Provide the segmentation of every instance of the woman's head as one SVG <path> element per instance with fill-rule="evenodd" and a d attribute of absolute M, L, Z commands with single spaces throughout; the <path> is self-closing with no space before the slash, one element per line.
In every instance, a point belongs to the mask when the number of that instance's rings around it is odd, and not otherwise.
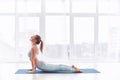
<path fill-rule="evenodd" d="M 39 44 L 41 41 L 41 37 L 39 35 L 35 35 L 36 43 L 37 44 Z"/>
<path fill-rule="evenodd" d="M 32 38 L 30 39 L 33 45 L 34 44 L 38 44 L 36 45 L 40 44 L 40 51 L 43 52 L 43 41 L 42 41 L 40 36 L 38 35 L 34 35 L 30 37 Z"/>

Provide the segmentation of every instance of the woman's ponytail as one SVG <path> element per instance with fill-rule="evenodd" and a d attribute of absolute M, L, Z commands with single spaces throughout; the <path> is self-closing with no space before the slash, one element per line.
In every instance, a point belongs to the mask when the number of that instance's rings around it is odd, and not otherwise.
<path fill-rule="evenodd" d="M 43 54 L 43 41 L 41 39 L 40 44 L 40 50 Z"/>
<path fill-rule="evenodd" d="M 40 36 L 38 35 L 36 35 L 36 44 L 40 44 L 40 50 L 43 54 L 43 41 L 42 41 Z"/>

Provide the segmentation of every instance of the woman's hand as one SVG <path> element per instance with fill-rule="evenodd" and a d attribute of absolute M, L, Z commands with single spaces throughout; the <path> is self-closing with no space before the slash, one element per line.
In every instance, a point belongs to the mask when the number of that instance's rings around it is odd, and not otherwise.
<path fill-rule="evenodd" d="M 32 69 L 28 69 L 28 71 L 32 71 Z"/>
<path fill-rule="evenodd" d="M 34 72 L 32 69 L 30 70 L 26 73 L 31 74 L 35 73 L 35 69 Z"/>
<path fill-rule="evenodd" d="M 35 72 L 35 69 L 32 69 L 32 72 Z"/>

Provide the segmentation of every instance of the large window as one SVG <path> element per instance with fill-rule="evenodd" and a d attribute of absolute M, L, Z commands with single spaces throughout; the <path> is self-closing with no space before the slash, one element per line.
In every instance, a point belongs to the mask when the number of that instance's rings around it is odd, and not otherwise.
<path fill-rule="evenodd" d="M 1 38 L 0 39 L 1 45 L 5 44 L 6 46 L 9 45 L 8 49 L 12 50 L 11 53 L 12 53 L 12 51 L 16 50 L 17 60 L 27 60 L 27 53 L 29 49 L 30 45 L 29 40 L 30 36 L 36 34 L 40 34 L 45 43 L 46 50 L 49 57 L 53 54 L 55 58 L 60 58 L 64 56 L 69 57 L 75 56 L 75 59 L 81 59 L 81 57 L 88 59 L 88 57 L 93 58 L 104 60 L 108 60 L 106 59 L 113 60 L 111 59 L 116 60 L 120 59 L 117 56 L 120 52 L 119 48 L 120 44 L 120 37 L 119 39 L 120 30 L 119 25 L 120 27 L 120 1 L 118 0 L 0 0 L 0 25 L 3 29 L 0 29 L 0 34 Z M 6 59 L 3 54 L 1 55 L 0 53 L 0 56 L 4 56 L 0 59 Z M 15 59 L 14 53 L 10 56 L 12 56 L 10 60 L 14 57 Z M 6 52 L 6 56 L 10 54 Z M 1 52 L 3 49 L 0 50 Z"/>

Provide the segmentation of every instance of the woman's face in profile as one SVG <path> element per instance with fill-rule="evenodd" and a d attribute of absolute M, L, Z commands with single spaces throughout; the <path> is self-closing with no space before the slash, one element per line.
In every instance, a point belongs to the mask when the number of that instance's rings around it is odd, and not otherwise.
<path fill-rule="evenodd" d="M 36 35 L 32 35 L 34 36 L 31 36 L 30 41 L 32 42 L 36 42 Z"/>

